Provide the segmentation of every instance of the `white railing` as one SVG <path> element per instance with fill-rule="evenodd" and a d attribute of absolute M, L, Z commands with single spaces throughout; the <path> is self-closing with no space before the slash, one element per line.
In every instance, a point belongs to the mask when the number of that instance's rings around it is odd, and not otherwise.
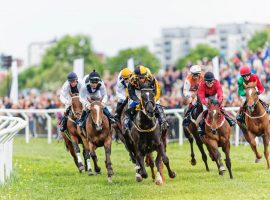
<path fill-rule="evenodd" d="M 10 176 L 12 169 L 12 165 L 13 145 L 13 139 L 17 132 L 27 126 L 27 122 L 26 121 L 21 119 L 22 118 L 14 117 L 0 116 L 0 184 L 4 184 L 5 180 L 7 180 Z"/>
<path fill-rule="evenodd" d="M 44 115 L 47 119 L 47 129 L 48 143 L 51 143 L 52 139 L 51 117 L 51 116 L 48 114 L 53 113 L 61 112 L 62 113 L 66 110 L 62 109 L 29 109 L 25 110 L 21 109 L 0 109 L 0 113 L 4 113 L 10 116 L 13 114 L 21 114 L 26 121 L 27 122 L 27 126 L 25 128 L 25 137 L 26 143 L 29 143 L 30 139 L 29 122 L 29 118 L 27 114 L 31 113 Z M 179 121 L 179 145 L 182 145 L 184 140 L 184 134 L 182 125 L 184 109 L 183 108 L 181 109 L 169 109 L 165 110 L 166 115 L 167 114 L 173 114 Z M 235 147 L 239 145 L 239 132 L 240 130 L 237 124 L 235 127 L 234 143 Z M 239 107 L 225 107 L 225 110 L 230 111 L 236 117 L 236 113 L 239 109 Z"/>

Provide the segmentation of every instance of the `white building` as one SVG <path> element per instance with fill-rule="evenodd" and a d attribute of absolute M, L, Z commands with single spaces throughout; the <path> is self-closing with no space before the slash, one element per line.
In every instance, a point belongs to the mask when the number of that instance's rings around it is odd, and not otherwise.
<path fill-rule="evenodd" d="M 162 37 L 154 41 L 154 48 L 153 52 L 160 61 L 163 67 L 163 68 L 168 67 L 174 66 L 179 59 L 185 56 L 189 53 L 190 49 L 195 48 L 199 44 L 207 44 L 213 47 L 220 49 L 226 56 L 230 57 L 236 52 L 246 48 L 248 40 L 250 39 L 255 32 L 263 30 L 267 25 L 257 24 L 245 23 L 243 24 L 221 24 L 214 28 L 200 28 L 196 27 L 178 28 L 166 28 L 162 30 Z"/>

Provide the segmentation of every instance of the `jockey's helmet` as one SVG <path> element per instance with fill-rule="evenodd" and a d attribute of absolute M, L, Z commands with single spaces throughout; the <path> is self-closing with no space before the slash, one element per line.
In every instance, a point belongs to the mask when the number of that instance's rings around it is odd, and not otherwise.
<path fill-rule="evenodd" d="M 70 72 L 67 77 L 67 80 L 70 81 L 77 80 L 78 78 L 76 73 L 72 72 Z"/>
<path fill-rule="evenodd" d="M 146 77 L 147 75 L 147 68 L 142 65 L 140 65 L 136 67 L 134 71 L 134 73 L 135 73 L 137 77 L 142 78 Z"/>
<path fill-rule="evenodd" d="M 129 69 L 128 68 L 124 68 L 121 73 L 121 77 L 124 79 L 127 79 L 132 75 L 132 71 Z"/>
<path fill-rule="evenodd" d="M 250 75 L 251 73 L 250 68 L 247 66 L 242 66 L 240 69 L 240 74 L 241 76 Z"/>
<path fill-rule="evenodd" d="M 213 73 L 211 72 L 206 72 L 204 76 L 204 80 L 207 81 L 213 81 L 215 78 Z"/>
<path fill-rule="evenodd" d="M 98 83 L 100 80 L 100 76 L 94 69 L 89 75 L 89 81 L 93 83 Z"/>
<path fill-rule="evenodd" d="M 192 75 L 199 74 L 201 73 L 201 67 L 198 65 L 193 65 L 190 69 L 190 71 Z"/>

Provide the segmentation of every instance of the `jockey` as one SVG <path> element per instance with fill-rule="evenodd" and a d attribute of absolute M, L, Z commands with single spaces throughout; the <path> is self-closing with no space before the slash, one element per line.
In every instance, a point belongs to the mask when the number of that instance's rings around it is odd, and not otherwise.
<path fill-rule="evenodd" d="M 71 98 L 70 94 L 79 94 L 79 92 L 82 87 L 82 83 L 78 78 L 75 72 L 70 72 L 67 77 L 67 81 L 63 84 L 60 95 L 60 99 L 63 104 L 65 104 L 66 111 L 65 112 L 61 122 L 61 127 L 60 129 L 63 133 L 66 129 L 68 116 L 71 109 Z"/>
<path fill-rule="evenodd" d="M 183 126 L 187 128 L 190 123 L 192 109 L 193 111 L 196 106 L 197 100 L 197 92 L 199 84 L 203 79 L 203 75 L 201 72 L 201 67 L 198 65 L 193 65 L 190 69 L 191 74 L 189 74 L 186 78 L 184 83 L 183 94 L 189 103 L 189 106 L 185 114 L 185 116 L 183 122 Z"/>
<path fill-rule="evenodd" d="M 94 70 L 89 75 L 84 78 L 85 82 L 85 84 L 82 88 L 80 92 L 80 100 L 84 107 L 82 115 L 78 123 L 81 128 L 83 126 L 86 119 L 87 114 L 90 108 L 91 103 L 89 100 L 93 101 L 102 99 L 101 103 L 106 105 L 108 98 L 106 88 L 104 83 L 101 79 L 99 74 Z M 108 118 L 111 124 L 116 122 L 115 121 L 113 117 L 106 106 L 105 105 L 103 112 Z"/>
<path fill-rule="evenodd" d="M 136 67 L 132 75 L 128 89 L 129 97 L 133 100 L 131 104 L 130 103 L 130 107 L 126 112 L 126 114 L 130 121 L 133 121 L 133 119 L 136 113 L 136 107 L 140 102 L 140 90 L 143 89 L 143 85 L 148 82 L 150 87 L 153 88 L 153 89 L 155 93 L 155 97 L 154 97 L 156 104 L 156 113 L 160 124 L 162 128 L 162 130 L 166 129 L 168 127 L 168 123 L 166 119 L 166 116 L 159 102 L 160 94 L 160 87 L 158 81 L 152 75 L 149 69 L 141 65 L 137 66 L 139 67 Z M 125 120 L 125 125 L 128 131 L 129 127 L 130 129 L 128 120 Z"/>
<path fill-rule="evenodd" d="M 247 84 L 250 82 L 255 82 L 257 83 L 257 87 L 258 95 L 262 94 L 264 91 L 264 87 L 263 87 L 259 78 L 256 74 L 251 74 L 250 68 L 248 66 L 244 66 L 240 68 L 240 75 L 241 75 L 238 80 L 238 93 L 244 102 L 243 106 L 241 107 L 240 108 L 238 116 L 236 117 L 237 121 L 238 121 L 243 124 L 244 122 L 244 112 L 246 108 L 246 103 L 245 90 L 244 83 Z M 260 99 L 259 100 L 260 102 L 266 110 L 268 114 L 269 113 L 270 113 L 269 109 L 269 105 Z"/>
<path fill-rule="evenodd" d="M 126 68 L 122 69 L 119 74 L 117 79 L 116 90 L 116 95 L 118 100 L 117 101 L 117 105 L 115 113 L 116 113 L 115 116 L 114 116 L 117 121 L 120 121 L 120 117 L 123 110 L 128 101 L 128 97 L 127 99 L 128 94 L 128 90 L 127 90 L 131 75 L 132 75 L 132 71 L 130 69 Z"/>
<path fill-rule="evenodd" d="M 200 136 L 204 135 L 204 125 L 205 125 L 204 121 L 204 117 L 207 112 L 207 104 L 209 99 L 214 98 L 217 96 L 217 100 L 219 104 L 221 104 L 223 99 L 223 93 L 222 88 L 219 81 L 215 79 L 214 74 L 211 72 L 206 72 L 204 76 L 204 81 L 203 81 L 199 84 L 198 93 L 199 100 L 200 100 L 203 106 L 203 111 L 198 117 L 196 121 L 197 124 L 199 124 L 198 128 L 198 132 Z M 221 108 L 221 110 L 229 124 L 231 125 L 229 126 L 233 126 L 235 125 L 235 121 Z"/>

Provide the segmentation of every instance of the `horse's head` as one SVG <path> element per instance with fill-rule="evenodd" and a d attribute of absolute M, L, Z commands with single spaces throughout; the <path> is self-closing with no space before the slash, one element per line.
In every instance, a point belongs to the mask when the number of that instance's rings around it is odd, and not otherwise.
<path fill-rule="evenodd" d="M 82 111 L 83 107 L 81 102 L 80 102 L 78 94 L 70 94 L 71 96 L 71 106 L 72 114 L 73 114 L 75 119 L 79 119 L 82 113 Z"/>
<path fill-rule="evenodd" d="M 255 107 L 259 100 L 258 94 L 256 89 L 257 83 L 258 82 L 250 82 L 247 84 L 243 83 L 243 84 L 245 88 L 246 99 L 247 103 L 247 107 L 250 112 L 253 112 Z"/>
<path fill-rule="evenodd" d="M 213 133 L 216 133 L 221 121 L 221 118 L 224 117 L 222 113 L 221 112 L 220 106 L 218 101 L 215 99 L 213 99 L 209 101 L 208 108 L 208 119 L 211 125 L 211 127 L 210 128 Z"/>
<path fill-rule="evenodd" d="M 146 115 L 150 117 L 154 117 L 155 111 L 156 106 L 154 96 L 155 98 L 155 96 L 154 92 L 152 88 L 145 88 L 141 90 L 141 105 L 142 107 L 145 111 Z"/>
<path fill-rule="evenodd" d="M 91 116 L 93 123 L 97 131 L 101 131 L 103 127 L 102 118 L 103 120 L 103 110 L 104 108 L 100 101 L 95 101 L 91 103 L 91 109 L 90 107 Z"/>

